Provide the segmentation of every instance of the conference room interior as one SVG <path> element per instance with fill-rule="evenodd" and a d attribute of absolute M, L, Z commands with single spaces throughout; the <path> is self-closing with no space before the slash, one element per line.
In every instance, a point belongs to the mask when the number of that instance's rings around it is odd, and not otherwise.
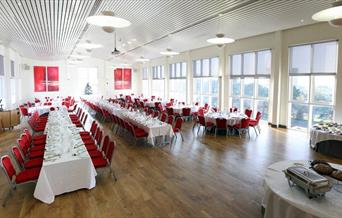
<path fill-rule="evenodd" d="M 340 205 L 342 201 L 342 58 L 342 1 L 328 0 L 276 0 L 272 1 L 254 0 L 136 0 L 12 0 L 0 2 L 0 203 L 0 217 L 339 217 L 342 213 Z M 329 187 L 318 195 L 312 191 L 303 191 L 298 184 L 291 186 L 290 167 L 306 169 L 328 183 Z M 320 173 L 312 160 L 319 160 L 331 169 L 330 173 Z"/>

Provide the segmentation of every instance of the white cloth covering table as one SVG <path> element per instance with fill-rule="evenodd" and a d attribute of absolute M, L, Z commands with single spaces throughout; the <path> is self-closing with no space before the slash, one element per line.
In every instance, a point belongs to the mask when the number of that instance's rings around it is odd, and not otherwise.
<path fill-rule="evenodd" d="M 96 101 L 92 100 L 92 102 L 100 107 L 104 108 L 115 115 L 125 120 L 142 129 L 148 133 L 147 140 L 151 145 L 155 146 L 156 144 L 154 139 L 157 137 L 165 137 L 172 138 L 174 135 L 173 129 L 171 125 L 167 123 L 163 122 L 156 118 L 152 118 L 151 116 L 146 116 L 143 112 L 135 111 L 131 111 L 127 109 L 121 107 L 117 104 L 110 103 L 104 100 L 98 100 Z"/>
<path fill-rule="evenodd" d="M 63 110 L 50 112 L 45 132 L 47 135 L 46 150 L 44 154 L 44 160 L 36 186 L 34 193 L 34 197 L 48 204 L 52 203 L 57 195 L 81 189 L 90 189 L 96 186 L 96 182 L 95 177 L 97 174 L 91 159 L 87 151 L 79 134 L 79 129 L 72 124 L 67 112 L 64 108 Z"/>
<path fill-rule="evenodd" d="M 38 112 L 39 116 L 46 113 L 50 112 L 50 108 L 55 106 L 36 106 L 28 108 L 28 113 L 32 114 L 36 112 Z"/>
<path fill-rule="evenodd" d="M 211 122 L 215 124 L 216 124 L 216 119 L 219 118 L 223 118 L 227 120 L 227 125 L 233 126 L 240 123 L 242 119 L 246 118 L 247 116 L 244 114 L 243 114 L 236 112 L 228 113 L 230 112 L 210 112 L 206 114 L 205 115 L 205 119 L 207 122 Z"/>
<path fill-rule="evenodd" d="M 341 141 L 342 144 L 342 137 L 341 133 L 333 133 L 319 129 L 313 128 L 311 128 L 310 133 L 310 144 L 313 149 L 316 147 L 317 143 L 324 141 L 332 140 Z"/>
<path fill-rule="evenodd" d="M 282 217 L 289 218 L 295 217 L 308 218 L 320 217 L 329 218 L 338 218 L 342 216 L 342 193 L 338 192 L 332 187 L 331 191 L 327 192 L 323 198 L 313 199 L 309 199 L 306 195 L 304 191 L 297 187 L 290 188 L 283 171 L 287 168 L 294 165 L 300 165 L 309 166 L 309 161 L 282 161 L 270 165 L 267 169 L 264 181 L 265 194 L 262 205 L 265 209 L 264 218 L 275 218 L 273 217 L 282 218 Z M 342 170 L 342 165 L 331 164 L 334 168 Z M 337 182 L 328 177 L 327 178 L 331 180 L 333 184 Z"/>
<path fill-rule="evenodd" d="M 199 108 L 198 106 L 188 105 L 175 105 L 170 107 L 173 108 L 173 112 L 176 113 L 180 114 L 182 113 L 182 109 L 185 108 L 190 108 L 191 112 L 192 113 L 196 112 L 200 109 Z"/>

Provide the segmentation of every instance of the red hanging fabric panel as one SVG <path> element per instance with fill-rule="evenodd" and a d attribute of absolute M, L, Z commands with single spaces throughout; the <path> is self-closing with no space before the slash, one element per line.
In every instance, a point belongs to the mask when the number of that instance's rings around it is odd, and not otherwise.
<path fill-rule="evenodd" d="M 124 69 L 123 88 L 126 89 L 131 89 L 131 81 L 132 69 Z"/>
<path fill-rule="evenodd" d="M 48 87 L 48 91 L 59 91 L 59 68 L 57 67 L 47 67 Z"/>
<path fill-rule="evenodd" d="M 34 91 L 37 92 L 46 92 L 46 67 L 44 66 L 34 66 Z"/>
<path fill-rule="evenodd" d="M 114 70 L 114 88 L 115 90 L 119 90 L 123 89 L 123 82 L 122 84 L 123 76 L 123 70 L 120 68 L 118 68 Z"/>

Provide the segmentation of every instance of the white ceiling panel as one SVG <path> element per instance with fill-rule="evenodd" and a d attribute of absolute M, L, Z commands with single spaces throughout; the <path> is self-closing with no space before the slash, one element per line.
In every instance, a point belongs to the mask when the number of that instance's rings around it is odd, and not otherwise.
<path fill-rule="evenodd" d="M 312 14 L 322 9 L 328 8 L 334 0 L 62 0 L 0 0 L 0 23 L 1 27 L 0 38 L 5 44 L 9 44 L 25 56 L 40 59 L 59 59 L 66 58 L 73 52 L 86 52 L 75 48 L 77 42 L 89 40 L 95 43 L 104 44 L 103 48 L 93 50 L 91 56 L 106 60 L 112 58 L 111 52 L 114 42 L 113 34 L 108 34 L 98 27 L 87 25 L 85 20 L 88 16 L 101 13 L 106 10 L 114 11 L 116 15 L 132 22 L 130 27 L 117 30 L 118 38 L 118 49 L 123 53 L 113 59 L 129 62 L 142 55 L 148 58 L 155 58 L 160 56 L 159 52 L 168 48 L 179 51 L 184 51 L 207 46 L 206 38 L 213 37 L 216 33 L 221 32 L 232 38 L 239 39 L 269 32 L 296 27 L 313 23 L 311 19 Z"/>

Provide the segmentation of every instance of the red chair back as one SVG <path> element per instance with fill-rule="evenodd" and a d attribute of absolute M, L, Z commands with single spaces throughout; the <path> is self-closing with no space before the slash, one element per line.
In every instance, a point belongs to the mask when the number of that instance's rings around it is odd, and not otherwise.
<path fill-rule="evenodd" d="M 158 111 L 154 111 L 153 114 L 154 119 L 155 117 L 159 117 L 159 113 L 161 112 Z"/>
<path fill-rule="evenodd" d="M 179 116 L 176 120 L 175 124 L 174 129 L 177 131 L 181 130 L 182 125 L 183 121 L 184 120 L 180 117 Z"/>
<path fill-rule="evenodd" d="M 258 125 L 260 120 L 262 116 L 261 112 L 258 111 L 256 115 L 256 125 Z"/>
<path fill-rule="evenodd" d="M 243 129 L 245 129 L 249 127 L 250 118 L 249 120 L 249 118 L 245 118 L 241 120 L 240 128 Z"/>
<path fill-rule="evenodd" d="M 106 153 L 105 154 L 107 159 L 110 164 L 111 162 L 113 153 L 114 153 L 115 146 L 115 142 L 111 141 L 108 147 L 108 149 Z"/>
<path fill-rule="evenodd" d="M 207 110 L 209 106 L 208 103 L 205 103 L 204 108 L 205 109 Z"/>
<path fill-rule="evenodd" d="M 173 108 L 169 107 L 167 107 L 167 109 L 166 107 L 167 113 L 170 117 L 170 115 L 173 116 L 174 114 Z"/>
<path fill-rule="evenodd" d="M 191 114 L 191 108 L 182 108 L 182 116 L 190 116 Z"/>
<path fill-rule="evenodd" d="M 16 172 L 14 167 L 9 156 L 7 155 L 5 155 L 1 157 L 1 166 L 4 170 L 4 171 L 7 176 L 10 182 L 11 181 L 13 180 L 13 176 L 16 175 Z"/>
<path fill-rule="evenodd" d="M 83 125 L 85 125 L 88 115 L 89 114 L 86 114 L 83 121 Z"/>
<path fill-rule="evenodd" d="M 198 115 L 201 116 L 205 117 L 204 116 L 204 109 L 202 108 L 201 107 L 198 111 Z"/>
<path fill-rule="evenodd" d="M 252 114 L 252 110 L 250 109 L 245 109 L 245 115 L 250 118 Z"/>
<path fill-rule="evenodd" d="M 102 146 L 102 151 L 106 154 L 108 148 L 109 142 L 109 137 L 107 134 L 104 138 Z"/>
<path fill-rule="evenodd" d="M 28 109 L 22 106 L 19 107 L 19 108 L 22 115 L 23 116 L 28 116 L 29 114 L 28 113 Z"/>
<path fill-rule="evenodd" d="M 199 124 L 202 126 L 206 126 L 205 121 L 205 120 L 204 116 L 199 115 L 198 118 Z"/>
<path fill-rule="evenodd" d="M 13 146 L 11 150 L 13 155 L 13 158 L 14 156 L 16 160 L 20 167 L 24 167 L 24 160 L 22 156 L 18 147 L 17 146 Z"/>
<path fill-rule="evenodd" d="M 168 115 L 168 119 L 167 123 L 171 125 L 173 125 L 173 122 L 174 118 L 171 114 L 169 117 Z"/>
<path fill-rule="evenodd" d="M 167 118 L 167 114 L 166 113 L 162 113 L 160 120 L 163 122 L 165 122 Z"/>
<path fill-rule="evenodd" d="M 227 120 L 224 118 L 216 118 L 216 128 L 221 129 L 226 129 L 227 127 Z"/>

